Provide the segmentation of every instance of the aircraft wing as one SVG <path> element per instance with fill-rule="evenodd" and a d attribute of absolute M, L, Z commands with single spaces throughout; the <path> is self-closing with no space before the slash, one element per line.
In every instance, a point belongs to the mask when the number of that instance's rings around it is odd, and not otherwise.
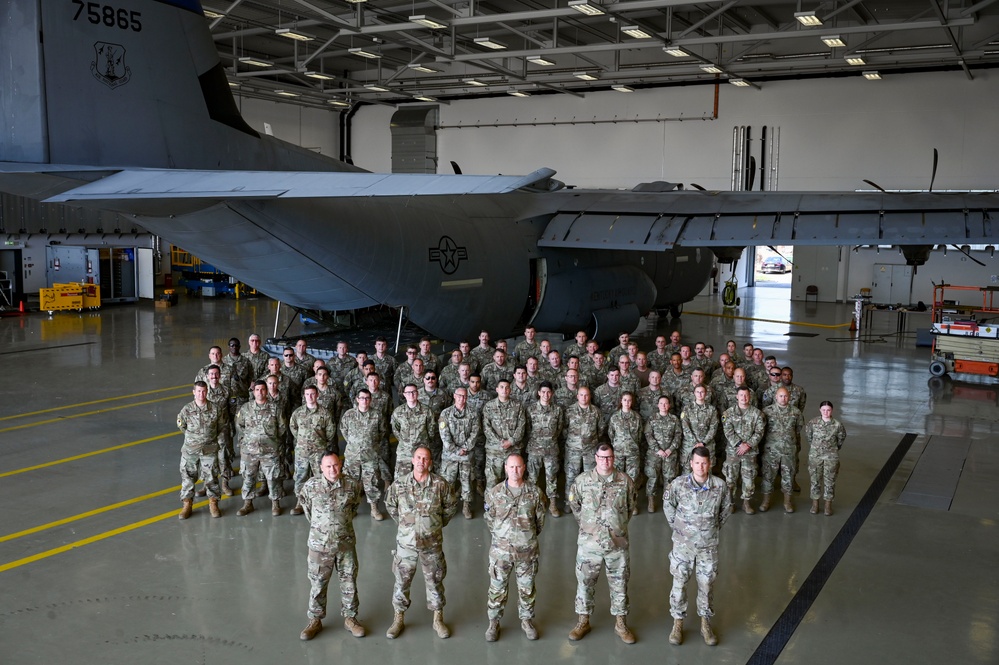
<path fill-rule="evenodd" d="M 910 245 L 995 243 L 999 234 L 999 193 L 899 193 L 765 192 L 706 192 L 689 190 L 657 193 L 635 192 L 576 192 L 568 190 L 551 195 L 564 197 L 537 244 L 542 247 L 573 249 L 656 250 L 682 246 L 723 247 L 753 245 L 818 245 L 901 244 Z"/>

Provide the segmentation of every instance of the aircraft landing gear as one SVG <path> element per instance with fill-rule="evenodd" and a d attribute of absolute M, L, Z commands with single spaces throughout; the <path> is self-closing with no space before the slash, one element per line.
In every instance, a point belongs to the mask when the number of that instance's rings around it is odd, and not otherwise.
<path fill-rule="evenodd" d="M 725 308 L 737 308 L 741 303 L 741 298 L 737 296 L 738 284 L 738 280 L 735 271 L 737 262 L 732 262 L 732 273 L 730 278 L 726 281 L 722 291 L 722 300 Z"/>
<path fill-rule="evenodd" d="M 680 305 L 671 305 L 669 308 L 669 314 L 671 318 L 676 319 L 680 318 L 682 314 L 683 307 L 681 303 Z"/>

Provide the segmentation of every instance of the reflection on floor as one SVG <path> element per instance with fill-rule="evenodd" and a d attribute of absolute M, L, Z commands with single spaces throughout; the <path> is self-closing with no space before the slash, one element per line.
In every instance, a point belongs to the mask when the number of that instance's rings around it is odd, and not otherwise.
<path fill-rule="evenodd" d="M 274 302 L 187 300 L 170 309 L 126 305 L 92 313 L 0 319 L 0 347 L 7 379 L 0 390 L 0 470 L 6 503 L 0 537 L 0 642 L 6 664 L 173 662 L 383 662 L 508 662 L 514 653 L 530 662 L 601 663 L 625 655 L 664 662 L 748 662 L 846 523 L 906 433 L 918 436 L 782 649 L 754 663 L 999 662 L 999 532 L 999 463 L 997 389 L 993 382 L 928 384 L 928 351 L 914 348 L 914 335 L 896 336 L 892 321 L 857 338 L 838 325 L 849 321 L 853 304 L 788 303 L 786 289 L 742 293 L 738 318 L 725 316 L 717 299 L 701 298 L 687 305 L 682 320 L 655 322 L 640 340 L 649 348 L 654 330 L 680 329 L 686 340 L 753 342 L 795 369 L 795 380 L 808 390 L 807 418 L 816 415 L 820 400 L 831 399 L 848 430 L 834 516 L 810 515 L 799 497 L 797 513 L 734 514 L 722 532 L 720 575 L 715 594 L 719 647 L 705 647 L 690 620 L 683 646 L 668 645 L 669 533 L 664 517 L 643 512 L 632 520 L 631 624 L 640 641 L 628 648 L 614 636 L 605 582 L 599 585 L 593 632 L 578 644 L 565 640 L 573 624 L 575 525 L 572 516 L 550 520 L 543 535 L 538 597 L 539 642 L 526 642 L 510 605 L 498 643 L 484 643 L 487 538 L 478 503 L 474 520 L 457 519 L 446 530 L 448 617 L 454 636 L 445 642 L 433 636 L 421 584 L 416 584 L 406 632 L 395 642 L 383 637 L 392 617 L 390 562 L 395 526 L 371 521 L 366 510 L 358 518 L 360 618 L 371 633 L 359 641 L 343 631 L 333 590 L 327 627 L 313 642 L 300 642 L 307 600 L 305 518 L 259 511 L 237 519 L 235 500 L 223 501 L 224 517 L 213 521 L 203 506 L 186 523 L 176 520 L 179 449 L 174 417 L 190 396 L 190 382 L 213 344 L 273 329 Z M 948 497 L 946 501 L 899 501 L 901 493 Z M 816 337 L 787 336 L 789 332 L 818 333 Z"/>

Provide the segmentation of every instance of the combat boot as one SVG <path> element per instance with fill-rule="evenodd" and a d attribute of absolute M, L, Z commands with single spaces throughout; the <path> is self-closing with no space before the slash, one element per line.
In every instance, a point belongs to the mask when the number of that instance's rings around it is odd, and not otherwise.
<path fill-rule="evenodd" d="M 386 632 L 386 637 L 390 639 L 396 639 L 403 631 L 405 626 L 404 621 L 404 612 L 396 611 L 395 613 L 393 622 Z"/>
<path fill-rule="evenodd" d="M 213 497 L 209 499 L 209 507 L 210 513 L 213 518 L 219 518 L 222 514 L 219 508 L 217 498 Z"/>
<path fill-rule="evenodd" d="M 706 645 L 710 646 L 714 646 L 718 644 L 717 636 L 713 632 L 709 617 L 701 617 L 701 634 L 704 639 Z"/>
<path fill-rule="evenodd" d="M 538 640 L 538 632 L 531 619 L 526 619 L 521 621 L 521 626 L 528 640 Z"/>
<path fill-rule="evenodd" d="M 193 499 L 182 499 L 182 508 L 178 516 L 179 519 L 184 520 L 188 519 L 191 515 L 193 511 Z"/>
<path fill-rule="evenodd" d="M 824 507 L 824 514 L 827 516 L 833 516 L 832 501 L 830 500 L 826 500 Z"/>
<path fill-rule="evenodd" d="M 569 634 L 569 639 L 573 641 L 581 640 L 585 635 L 589 633 L 591 629 L 589 621 L 589 614 L 579 614 L 576 626 L 572 630 Z"/>
<path fill-rule="evenodd" d="M 472 519 L 473 515 L 470 503 L 471 502 L 465 501 L 463 505 L 463 515 L 465 519 Z"/>
<path fill-rule="evenodd" d="M 254 507 L 251 500 L 247 499 L 248 500 L 244 500 L 243 506 L 236 512 L 237 516 L 244 516 L 254 511 Z"/>
<path fill-rule="evenodd" d="M 500 629 L 499 619 L 491 619 L 485 633 L 485 640 L 488 642 L 494 642 L 498 640 Z"/>
<path fill-rule="evenodd" d="M 639 508 L 637 502 L 633 507 L 631 513 L 632 516 L 635 516 L 639 514 Z"/>
<path fill-rule="evenodd" d="M 313 639 L 322 629 L 322 625 L 321 620 L 317 618 L 312 618 L 306 628 L 300 633 L 300 640 L 307 641 Z"/>
<path fill-rule="evenodd" d="M 764 493 L 763 495 L 761 504 L 758 509 L 760 513 L 766 512 L 769 510 L 771 499 L 771 493 Z"/>
<path fill-rule="evenodd" d="M 626 618 L 623 614 L 616 617 L 615 632 L 622 641 L 627 644 L 634 644 L 636 640 L 635 636 L 626 623 Z"/>
<path fill-rule="evenodd" d="M 442 639 L 447 639 L 451 635 L 450 630 L 444 622 L 442 609 L 434 611 L 433 628 L 438 637 Z"/>
<path fill-rule="evenodd" d="M 297 501 L 295 505 L 290 512 L 291 515 L 301 515 L 305 512 L 300 502 Z"/>
<path fill-rule="evenodd" d="M 279 516 L 283 513 L 279 501 L 275 500 L 276 501 L 272 501 L 272 516 Z"/>
<path fill-rule="evenodd" d="M 366 632 L 364 627 L 357 621 L 355 617 L 346 617 L 344 621 L 344 627 L 355 637 L 359 638 L 365 636 Z"/>
<path fill-rule="evenodd" d="M 233 491 L 229 486 L 229 482 L 232 478 L 224 477 L 219 479 L 221 494 L 222 497 L 230 497 L 233 495 Z"/>
<path fill-rule="evenodd" d="M 817 514 L 819 509 L 819 500 L 815 499 L 811 501 L 811 506 L 809 512 L 812 514 Z"/>
<path fill-rule="evenodd" d="M 794 513 L 794 507 L 792 501 L 792 493 L 784 493 L 784 504 L 783 506 L 786 513 Z"/>
<path fill-rule="evenodd" d="M 655 502 L 654 498 L 650 496 L 649 498 L 648 496 L 648 504 L 647 509 L 650 514 L 655 513 L 656 509 L 655 508 Z"/>
<path fill-rule="evenodd" d="M 683 634 L 682 636 L 683 619 L 674 619 L 673 627 L 669 635 L 669 644 L 678 645 L 682 644 Z"/>
<path fill-rule="evenodd" d="M 550 514 L 554 517 L 560 517 L 562 513 L 561 512 L 558 507 L 556 499 L 552 498 L 550 501 L 549 508 Z"/>
<path fill-rule="evenodd" d="M 370 502 L 370 506 L 371 514 L 372 519 L 376 521 L 383 521 L 385 518 L 384 514 L 380 511 L 378 507 L 377 502 Z"/>
<path fill-rule="evenodd" d="M 750 500 L 744 498 L 743 503 L 743 510 L 745 514 L 750 515 L 755 514 L 756 511 L 753 508 L 750 503 Z"/>

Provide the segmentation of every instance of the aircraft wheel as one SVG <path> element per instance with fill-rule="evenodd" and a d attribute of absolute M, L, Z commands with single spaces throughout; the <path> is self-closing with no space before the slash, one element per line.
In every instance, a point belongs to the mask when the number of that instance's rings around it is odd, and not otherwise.
<path fill-rule="evenodd" d="M 726 283 L 723 289 L 722 295 L 723 305 L 730 307 L 737 304 L 737 293 L 736 286 L 731 283 Z"/>
<path fill-rule="evenodd" d="M 947 372 L 947 368 L 945 364 L 939 360 L 935 360 L 930 363 L 929 368 L 930 373 L 935 377 L 940 377 L 944 376 Z"/>
<path fill-rule="evenodd" d="M 675 319 L 681 317 L 683 308 L 682 304 L 680 305 L 671 305 L 669 309 L 670 316 Z"/>

